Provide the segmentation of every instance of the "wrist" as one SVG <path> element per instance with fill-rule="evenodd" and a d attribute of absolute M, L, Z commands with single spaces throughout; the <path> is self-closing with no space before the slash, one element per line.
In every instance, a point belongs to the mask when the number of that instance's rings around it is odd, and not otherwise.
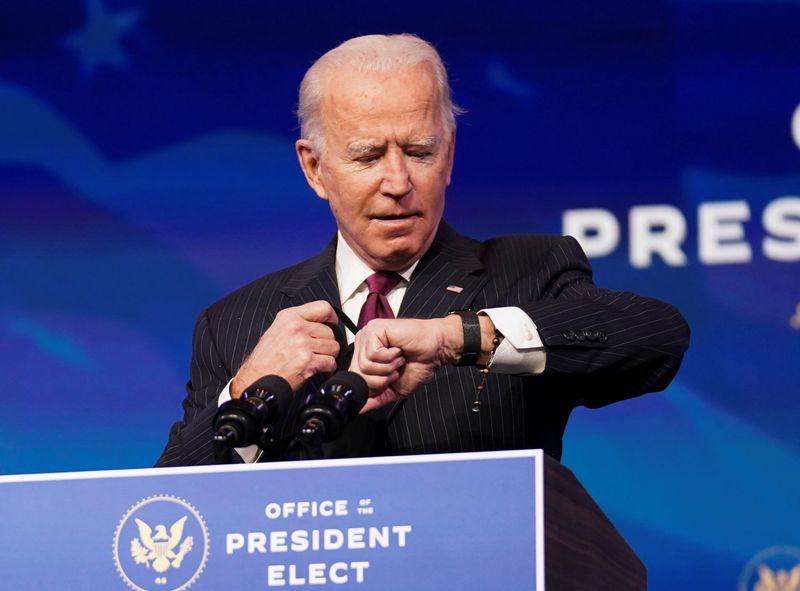
<path fill-rule="evenodd" d="M 441 359 L 443 364 L 485 367 L 491 363 L 495 351 L 503 337 L 496 329 L 493 322 L 487 314 L 479 314 L 469 311 L 452 311 L 443 318 L 444 327 L 441 350 Z"/>
<path fill-rule="evenodd" d="M 457 349 L 458 357 L 450 363 L 459 366 L 474 366 L 478 364 L 481 351 L 482 338 L 480 321 L 477 313 L 471 310 L 455 310 L 448 313 L 448 317 L 458 317 L 461 322 L 461 334 L 460 345 Z"/>
<path fill-rule="evenodd" d="M 478 358 L 477 365 L 481 367 L 486 367 L 491 363 L 495 350 L 503 338 L 495 327 L 493 322 L 489 316 L 485 314 L 479 314 L 478 318 L 480 323 L 481 337 L 481 343 L 480 352 Z"/>
<path fill-rule="evenodd" d="M 464 340 L 462 321 L 458 315 L 454 314 L 450 314 L 442 318 L 437 320 L 441 322 L 443 327 L 441 344 L 440 349 L 440 358 L 442 364 L 456 364 L 460 358 L 463 350 Z"/>
<path fill-rule="evenodd" d="M 249 384 L 245 384 L 241 377 L 237 374 L 231 381 L 229 388 L 229 391 L 231 399 L 239 399 L 246 388 Z"/>
<path fill-rule="evenodd" d="M 231 381 L 229 389 L 229 392 L 232 399 L 239 399 L 245 391 L 259 379 L 263 375 L 255 375 L 248 371 L 246 364 L 237 373 Z"/>

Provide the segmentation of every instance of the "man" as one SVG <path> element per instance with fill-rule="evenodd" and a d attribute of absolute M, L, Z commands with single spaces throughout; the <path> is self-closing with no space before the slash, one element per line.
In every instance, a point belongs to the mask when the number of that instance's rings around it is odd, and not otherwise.
<path fill-rule="evenodd" d="M 213 462 L 210 422 L 219 405 L 267 374 L 283 376 L 297 393 L 316 387 L 335 369 L 340 348 L 327 324 L 340 322 L 334 306 L 350 318 L 361 318 L 351 369 L 364 375 L 372 393 L 358 427 L 347 428 L 341 445 L 330 450 L 330 456 L 445 452 L 539 447 L 559 459 L 563 432 L 571 409 L 580 404 L 593 407 L 664 388 L 676 373 L 688 342 L 688 327 L 676 309 L 659 301 L 597 288 L 592 282 L 589 264 L 574 239 L 554 236 L 515 236 L 479 242 L 459 235 L 442 220 L 446 188 L 451 180 L 455 146 L 455 113 L 444 67 L 434 48 L 412 35 L 362 37 L 350 40 L 320 58 L 307 73 L 300 88 L 301 139 L 296 142 L 297 157 L 310 187 L 329 205 L 340 231 L 326 250 L 310 260 L 266 276 L 224 298 L 202 313 L 196 325 L 184 420 L 173 426 L 159 466 Z M 258 460 L 258 449 L 241 449 L 238 455 L 245 461 Z M 293 407 L 279 432 L 287 436 L 293 429 Z"/>

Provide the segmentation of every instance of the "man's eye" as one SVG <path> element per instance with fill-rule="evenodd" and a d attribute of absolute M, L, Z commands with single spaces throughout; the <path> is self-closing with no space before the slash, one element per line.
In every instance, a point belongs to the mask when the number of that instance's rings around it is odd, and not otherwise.
<path fill-rule="evenodd" d="M 431 157 L 433 153 L 429 150 L 422 151 L 412 151 L 407 154 L 413 158 L 422 159 L 426 159 Z"/>
<path fill-rule="evenodd" d="M 379 154 L 371 154 L 367 155 L 361 156 L 357 158 L 357 162 L 366 164 L 374 162 L 378 160 L 380 156 Z"/>

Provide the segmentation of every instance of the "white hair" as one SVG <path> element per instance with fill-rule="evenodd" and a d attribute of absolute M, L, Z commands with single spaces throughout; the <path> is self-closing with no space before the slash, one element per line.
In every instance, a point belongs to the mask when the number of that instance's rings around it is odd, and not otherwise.
<path fill-rule="evenodd" d="M 359 72 L 372 73 L 383 73 L 398 67 L 409 67 L 422 63 L 429 63 L 434 72 L 441 118 L 449 135 L 457 128 L 455 118 L 464 111 L 453 103 L 446 69 L 436 49 L 428 42 L 412 34 L 368 35 L 349 39 L 320 57 L 307 71 L 300 85 L 297 113 L 300 126 L 301 138 L 309 140 L 316 150 L 320 150 L 325 146 L 321 118 L 321 106 L 324 84 L 338 68 L 345 67 Z"/>

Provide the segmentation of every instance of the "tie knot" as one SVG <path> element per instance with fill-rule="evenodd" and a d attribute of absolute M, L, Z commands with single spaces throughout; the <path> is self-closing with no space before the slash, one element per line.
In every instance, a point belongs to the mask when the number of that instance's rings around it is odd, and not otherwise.
<path fill-rule="evenodd" d="M 379 271 L 368 277 L 366 281 L 369 293 L 376 293 L 385 296 L 398 284 L 402 277 L 397 272 L 387 272 Z"/>

